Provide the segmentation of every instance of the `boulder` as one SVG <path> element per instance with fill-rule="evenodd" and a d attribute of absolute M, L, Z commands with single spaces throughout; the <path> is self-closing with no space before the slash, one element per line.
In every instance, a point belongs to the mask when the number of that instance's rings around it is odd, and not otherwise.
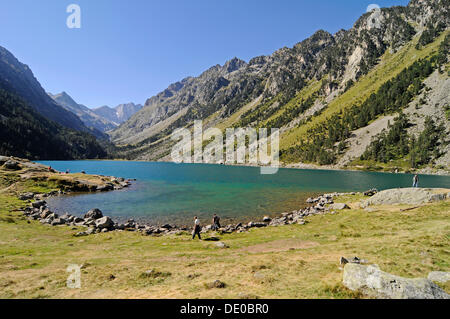
<path fill-rule="evenodd" d="M 108 184 L 103 185 L 99 186 L 96 187 L 96 191 L 102 192 L 111 191 L 109 190 L 114 190 L 114 185 L 108 183 Z"/>
<path fill-rule="evenodd" d="M 76 223 L 80 223 L 84 222 L 84 219 L 80 217 L 74 217 L 73 222 Z"/>
<path fill-rule="evenodd" d="M 58 225 L 62 225 L 66 223 L 66 220 L 62 218 L 56 218 L 52 220 L 51 225 L 54 226 Z"/>
<path fill-rule="evenodd" d="M 85 214 L 84 217 L 86 219 L 91 218 L 95 220 L 98 219 L 102 218 L 103 216 L 102 211 L 96 208 L 94 209 L 92 209 Z"/>
<path fill-rule="evenodd" d="M 247 226 L 249 227 L 247 228 L 252 228 L 254 227 L 259 228 L 268 226 L 267 225 L 267 224 L 263 222 L 249 222 Z"/>
<path fill-rule="evenodd" d="M 437 201 L 444 200 L 450 196 L 446 190 L 433 189 L 415 188 L 399 188 L 395 189 L 390 189 L 379 192 L 374 195 L 370 198 L 362 202 L 361 207 L 364 208 L 374 205 L 380 205 L 403 204 L 415 205 L 425 203 L 435 202 Z"/>
<path fill-rule="evenodd" d="M 96 224 L 95 220 L 96 222 L 96 220 L 92 218 L 88 218 L 84 220 L 83 224 L 86 226 L 95 226 Z"/>
<path fill-rule="evenodd" d="M 21 169 L 18 162 L 11 160 L 7 160 L 9 161 L 6 161 L 3 165 L 4 168 L 10 170 L 19 170 Z"/>
<path fill-rule="evenodd" d="M 390 299 L 450 299 L 448 294 L 430 280 L 423 278 L 417 278 L 411 279 L 393 275 L 380 270 L 377 265 L 371 265 L 367 266 L 353 263 L 347 263 L 344 268 L 343 283 L 346 287 L 354 291 L 359 291 L 372 297 Z"/>
<path fill-rule="evenodd" d="M 433 271 L 428 274 L 428 279 L 434 282 L 443 283 L 450 281 L 450 272 L 437 271 Z"/>
<path fill-rule="evenodd" d="M 46 205 L 47 204 L 46 201 L 42 200 L 40 200 L 32 203 L 32 207 L 36 208 L 40 208 Z"/>
<path fill-rule="evenodd" d="M 273 220 L 268 216 L 264 216 L 263 221 L 264 222 L 270 222 Z"/>
<path fill-rule="evenodd" d="M 114 223 L 110 217 L 105 216 L 105 217 L 100 218 L 95 220 L 95 226 L 100 229 L 109 229 L 113 227 L 114 225 Z"/>
<path fill-rule="evenodd" d="M 378 194 L 378 190 L 374 188 L 369 190 L 368 190 L 363 193 L 365 197 L 366 196 L 370 196 L 368 197 L 374 196 L 377 192 Z"/>
<path fill-rule="evenodd" d="M 33 199 L 35 194 L 31 192 L 29 192 L 21 194 L 18 196 L 19 200 L 29 200 Z"/>
<path fill-rule="evenodd" d="M 41 213 L 40 212 L 40 217 L 43 219 L 45 219 L 51 214 L 53 213 L 49 210 L 47 209 L 45 210 Z"/>
<path fill-rule="evenodd" d="M 0 156 L 0 165 L 2 165 L 10 159 L 9 157 L 5 156 Z"/>
<path fill-rule="evenodd" d="M 335 204 L 331 204 L 328 206 L 329 210 L 339 210 L 350 209 L 350 208 L 347 204 L 343 203 L 333 203 Z"/>

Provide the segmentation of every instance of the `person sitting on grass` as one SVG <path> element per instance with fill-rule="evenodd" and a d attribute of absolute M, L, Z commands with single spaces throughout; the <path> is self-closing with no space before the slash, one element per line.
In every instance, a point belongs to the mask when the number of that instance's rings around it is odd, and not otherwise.
<path fill-rule="evenodd" d="M 201 241 L 201 238 L 200 234 L 201 228 L 199 219 L 198 219 L 196 215 L 194 218 L 194 226 L 192 239 L 195 239 L 195 236 L 198 235 L 198 237 Z"/>

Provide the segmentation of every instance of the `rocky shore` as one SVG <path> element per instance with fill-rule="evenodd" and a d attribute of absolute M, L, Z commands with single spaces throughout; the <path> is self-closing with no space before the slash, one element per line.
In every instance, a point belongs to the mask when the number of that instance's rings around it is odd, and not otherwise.
<path fill-rule="evenodd" d="M 54 192 L 46 194 L 39 194 L 27 193 L 19 195 L 19 199 L 24 200 L 37 199 L 29 204 L 31 205 L 22 211 L 30 220 L 36 220 L 43 224 L 54 226 L 64 225 L 74 227 L 85 227 L 86 230 L 76 233 L 75 236 L 85 236 L 101 232 L 120 231 L 136 231 L 142 233 L 142 235 L 164 235 L 177 234 L 191 230 L 190 228 L 167 224 L 161 225 L 151 225 L 137 222 L 131 219 L 124 223 L 119 223 L 115 221 L 110 217 L 104 216 L 101 210 L 97 208 L 90 210 L 82 217 L 78 217 L 67 213 L 63 215 L 59 215 L 51 211 L 48 207 L 44 198 L 56 195 L 62 192 Z M 334 203 L 333 198 L 338 196 L 349 195 L 353 195 L 356 193 L 333 193 L 321 195 L 316 198 L 308 198 L 307 203 L 311 205 L 306 208 L 283 213 L 278 217 L 272 218 L 265 216 L 259 221 L 251 221 L 245 224 L 241 223 L 233 224 L 229 224 L 215 231 L 220 234 L 245 232 L 252 228 L 256 228 L 297 224 L 303 225 L 307 223 L 307 216 L 330 214 L 335 214 L 337 210 L 350 209 L 346 204 Z M 129 186 L 130 181 L 120 181 L 123 179 L 116 179 L 118 184 L 114 187 L 110 187 L 111 190 Z M 212 232 L 212 225 L 207 225 L 202 229 L 202 233 Z"/>

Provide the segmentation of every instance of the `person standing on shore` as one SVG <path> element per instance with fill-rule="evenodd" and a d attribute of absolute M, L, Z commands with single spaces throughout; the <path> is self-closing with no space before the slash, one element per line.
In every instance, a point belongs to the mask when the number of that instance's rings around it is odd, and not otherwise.
<path fill-rule="evenodd" d="M 414 174 L 413 181 L 413 187 L 416 188 L 418 187 L 419 178 L 417 174 L 415 176 Z"/>
<path fill-rule="evenodd" d="M 194 228 L 192 234 L 193 234 L 192 239 L 195 239 L 195 236 L 198 235 L 198 237 L 201 241 L 201 237 L 200 234 L 201 228 L 199 219 L 198 219 L 196 215 L 194 218 Z"/>
<path fill-rule="evenodd" d="M 220 217 L 215 214 L 213 216 L 212 224 L 213 224 L 212 228 L 213 230 L 217 230 L 220 229 L 221 225 L 220 227 Z"/>

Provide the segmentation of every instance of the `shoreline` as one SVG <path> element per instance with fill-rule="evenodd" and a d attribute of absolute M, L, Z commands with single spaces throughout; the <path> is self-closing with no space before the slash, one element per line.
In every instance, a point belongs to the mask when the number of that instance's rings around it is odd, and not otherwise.
<path fill-rule="evenodd" d="M 39 199 L 29 204 L 29 206 L 21 210 L 25 216 L 32 220 L 38 221 L 42 224 L 57 226 L 63 225 L 75 227 L 84 227 L 88 229 L 74 234 L 75 237 L 87 236 L 95 233 L 117 231 L 136 231 L 145 236 L 154 235 L 177 235 L 182 233 L 191 231 L 191 227 L 185 225 L 179 226 L 168 223 L 160 225 L 155 225 L 148 223 L 140 223 L 131 218 L 124 222 L 117 221 L 120 217 L 114 220 L 108 216 L 104 216 L 101 210 L 97 208 L 93 208 L 85 214 L 83 218 L 67 213 L 60 215 L 51 211 L 48 207 L 46 201 L 42 199 L 54 196 L 64 196 L 65 193 L 50 192 L 46 194 L 34 194 L 32 198 Z M 336 193 L 323 194 L 316 197 L 307 199 L 305 205 L 310 204 L 310 206 L 289 212 L 277 213 L 275 217 L 263 216 L 260 221 L 255 221 L 232 223 L 218 229 L 214 230 L 211 224 L 202 226 L 201 233 L 217 232 L 222 235 L 224 234 L 239 233 L 245 232 L 252 228 L 261 228 L 271 226 L 277 226 L 297 224 L 303 225 L 308 222 L 305 218 L 315 215 L 336 214 L 335 210 L 348 209 L 347 205 L 333 207 L 335 197 L 360 194 L 360 192 Z M 376 194 L 376 190 L 372 190 Z"/>
<path fill-rule="evenodd" d="M 51 211 L 44 199 L 58 195 L 66 195 L 68 191 L 82 194 L 105 191 L 119 190 L 131 185 L 131 179 L 119 178 L 113 176 L 93 175 L 83 173 L 67 174 L 49 169 L 46 165 L 16 158 L 10 158 L 17 161 L 25 172 L 21 176 L 28 176 L 28 179 L 36 180 L 36 176 L 44 177 L 49 181 L 57 177 L 60 183 L 53 187 L 60 190 L 47 193 L 31 193 L 21 194 L 17 197 L 22 200 L 27 200 L 30 205 L 22 210 L 25 215 L 44 224 L 57 225 L 82 226 L 89 228 L 86 232 L 80 232 L 80 235 L 90 234 L 102 231 L 127 230 L 137 230 L 146 235 L 173 233 L 190 230 L 189 226 L 183 225 L 179 227 L 171 223 L 158 223 L 150 222 L 138 216 L 133 218 L 122 216 L 115 217 L 115 221 L 110 216 L 104 216 L 100 209 L 94 207 L 82 217 L 67 213 L 61 216 Z M 303 207 L 292 212 L 272 213 L 268 216 L 251 217 L 249 222 L 240 221 L 227 224 L 221 231 L 225 233 L 242 232 L 254 227 L 261 227 L 297 223 L 305 223 L 304 217 L 317 214 L 332 213 L 327 206 L 334 203 L 333 198 L 337 196 L 352 195 L 358 194 L 356 192 L 340 193 L 335 192 L 330 194 L 323 194 L 314 199 L 308 199 Z M 92 218 L 91 211 L 97 211 L 96 218 Z M 211 229 L 211 225 L 205 225 L 204 230 L 207 231 Z M 306 204 L 316 204 L 311 207 Z M 206 164 L 210 165 L 221 165 L 219 164 Z M 102 219 L 99 223 L 97 219 Z M 28 171 L 34 172 L 34 175 Z"/>
<path fill-rule="evenodd" d="M 428 167 L 409 171 L 400 170 L 396 172 L 380 170 L 376 170 L 364 169 L 364 167 L 358 168 L 354 166 L 346 168 L 338 167 L 331 165 L 321 165 L 306 163 L 298 163 L 288 164 L 280 163 L 279 169 L 311 170 L 330 171 L 340 171 L 374 173 L 397 174 L 406 174 L 413 175 L 415 174 L 427 176 L 443 176 L 450 177 L 450 171 L 443 170 L 439 170 L 436 172 L 430 172 L 431 168 Z M 53 161 L 58 162 L 81 161 L 102 161 L 121 162 L 156 163 L 177 164 L 173 162 L 164 160 L 158 161 L 136 160 L 118 159 L 83 159 L 79 160 L 35 160 L 38 162 L 51 162 Z M 212 165 L 232 167 L 250 167 L 257 168 L 268 167 L 255 164 L 227 164 L 205 163 L 182 163 L 182 164 L 205 165 Z"/>

